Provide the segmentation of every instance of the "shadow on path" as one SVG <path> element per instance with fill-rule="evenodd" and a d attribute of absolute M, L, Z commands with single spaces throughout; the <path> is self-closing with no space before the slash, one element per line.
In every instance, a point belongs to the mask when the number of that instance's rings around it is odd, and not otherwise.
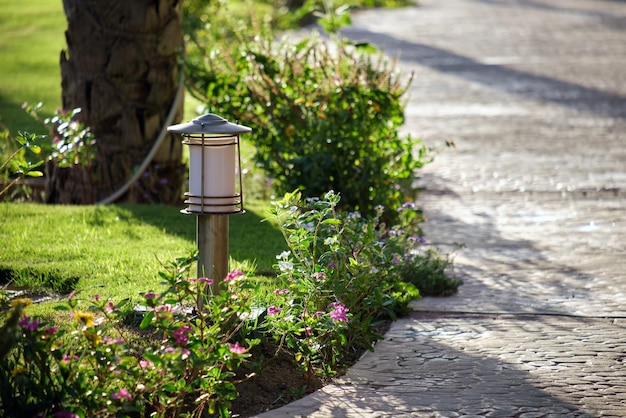
<path fill-rule="evenodd" d="M 378 46 L 389 56 L 395 56 L 404 61 L 412 61 L 417 64 L 457 77 L 529 99 L 551 102 L 577 110 L 596 114 L 605 117 L 626 119 L 626 96 L 587 87 L 553 78 L 536 75 L 499 65 L 482 63 L 472 58 L 421 43 L 407 41 L 388 35 L 353 26 L 342 31 L 345 36 L 360 41 L 368 41 Z"/>

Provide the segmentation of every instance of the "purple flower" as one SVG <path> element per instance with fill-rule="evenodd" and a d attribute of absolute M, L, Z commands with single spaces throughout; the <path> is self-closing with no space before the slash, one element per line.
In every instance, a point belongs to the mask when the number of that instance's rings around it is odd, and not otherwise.
<path fill-rule="evenodd" d="M 79 418 L 79 416 L 69 411 L 60 411 L 53 414 L 53 418 Z"/>
<path fill-rule="evenodd" d="M 289 289 L 277 289 L 273 292 L 277 295 L 284 295 L 288 293 L 289 293 Z"/>
<path fill-rule="evenodd" d="M 144 297 L 147 299 L 152 299 L 158 296 L 153 292 L 148 292 L 144 294 Z"/>
<path fill-rule="evenodd" d="M 22 329 L 32 332 L 35 331 L 38 327 L 40 322 L 36 321 L 31 321 L 29 317 L 25 315 L 24 316 L 18 323 L 19 325 Z"/>
<path fill-rule="evenodd" d="M 279 308 L 273 305 L 268 308 L 267 313 L 270 316 L 274 316 L 281 312 L 283 308 Z"/>
<path fill-rule="evenodd" d="M 407 238 L 408 243 L 409 242 L 415 242 L 420 244 L 424 244 L 426 243 L 426 239 L 424 237 L 418 236 L 411 236 Z"/>
<path fill-rule="evenodd" d="M 245 352 L 246 351 L 245 347 L 240 346 L 238 341 L 233 344 L 229 344 L 229 348 L 231 352 L 238 354 L 241 354 Z"/>
<path fill-rule="evenodd" d="M 177 344 L 183 346 L 187 345 L 189 336 L 189 333 L 192 331 L 192 327 L 188 325 L 184 325 L 179 328 L 173 332 L 173 334 Z"/>
<path fill-rule="evenodd" d="M 316 272 L 310 275 L 312 276 L 312 277 L 318 280 L 322 280 L 327 278 L 326 274 L 323 272 Z"/>
<path fill-rule="evenodd" d="M 54 326 L 52 327 L 50 327 L 45 330 L 46 334 L 51 335 L 53 335 L 57 333 L 58 329 L 58 327 Z"/>
<path fill-rule="evenodd" d="M 119 390 L 119 391 L 112 394 L 111 397 L 114 400 L 127 400 L 129 401 L 133 399 L 133 397 L 128 391 L 125 387 Z"/>
<path fill-rule="evenodd" d="M 339 302 L 333 302 L 328 306 L 333 310 L 329 313 L 332 320 L 338 322 L 338 321 L 343 322 L 349 322 L 347 315 L 348 311 L 345 305 Z"/>
<path fill-rule="evenodd" d="M 400 206 L 397 210 L 397 212 L 400 212 L 404 210 L 409 209 L 415 210 L 416 208 L 416 207 L 415 203 L 411 202 L 406 202 Z"/>

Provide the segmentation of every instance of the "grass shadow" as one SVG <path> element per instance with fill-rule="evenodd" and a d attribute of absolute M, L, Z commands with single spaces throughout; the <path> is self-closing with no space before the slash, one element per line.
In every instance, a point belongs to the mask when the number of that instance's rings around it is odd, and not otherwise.
<path fill-rule="evenodd" d="M 277 254 L 287 249 L 286 243 L 278 227 L 271 222 L 262 222 L 265 218 L 263 203 L 252 203 L 243 214 L 231 215 L 229 219 L 229 254 L 232 259 L 244 264 L 256 266 L 256 273 L 260 275 L 274 275 L 273 266 Z M 163 229 L 166 233 L 180 237 L 191 242 L 196 242 L 196 216 L 179 213 L 182 207 L 155 205 L 145 205 L 125 204 L 115 206 L 120 219 L 132 225 L 133 222 L 143 222 Z M 97 215 L 90 221 L 96 223 L 103 222 Z M 133 233 L 130 228 L 128 233 Z"/>

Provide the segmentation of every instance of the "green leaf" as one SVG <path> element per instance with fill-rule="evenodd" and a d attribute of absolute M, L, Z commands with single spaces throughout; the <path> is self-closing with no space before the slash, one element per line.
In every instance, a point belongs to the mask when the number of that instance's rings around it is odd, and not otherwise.
<path fill-rule="evenodd" d="M 141 329 L 145 329 L 150 326 L 151 323 L 155 315 L 153 311 L 151 311 L 146 314 L 141 323 L 140 326 Z"/>
<path fill-rule="evenodd" d="M 153 353 L 149 352 L 146 351 L 143 355 L 144 358 L 151 361 L 156 365 L 160 365 L 163 361 L 160 356 L 157 355 Z"/>

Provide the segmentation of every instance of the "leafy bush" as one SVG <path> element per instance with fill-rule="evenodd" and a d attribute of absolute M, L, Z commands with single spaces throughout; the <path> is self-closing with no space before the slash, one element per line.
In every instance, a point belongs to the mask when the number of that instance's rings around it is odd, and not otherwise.
<path fill-rule="evenodd" d="M 207 104 L 208 110 L 244 121 L 255 128 L 249 137 L 256 147 L 256 159 L 274 182 L 275 191 L 281 194 L 299 189 L 308 197 L 319 196 L 330 190 L 341 192 L 343 209 L 358 210 L 365 216 L 374 216 L 376 206 L 397 207 L 403 202 L 415 170 L 424 164 L 427 150 L 411 137 L 402 138 L 398 132 L 404 120 L 402 97 L 410 81 L 404 82 L 389 60 L 370 54 L 373 48 L 333 36 L 331 43 L 314 34 L 295 44 L 287 40 L 277 43 L 273 32 L 261 25 L 246 28 L 231 22 L 232 33 L 238 36 L 238 41 L 225 45 L 219 42 L 223 27 L 213 28 L 197 38 L 188 58 L 188 78 L 191 91 Z M 331 10 L 319 22 L 330 31 L 336 31 L 349 20 Z"/>
<path fill-rule="evenodd" d="M 70 110 L 56 110 L 54 116 L 50 118 L 41 119 L 39 113 L 43 107 L 42 102 L 32 106 L 26 102 L 23 106 L 26 112 L 36 120 L 43 124 L 49 131 L 49 138 L 43 135 L 43 139 L 47 138 L 47 142 L 44 148 L 44 159 L 55 160 L 60 167 L 72 167 L 76 165 L 88 168 L 92 163 L 96 154 L 95 141 L 94 136 L 90 129 L 82 123 L 77 121 L 77 116 L 81 111 L 80 107 Z"/>
<path fill-rule="evenodd" d="M 395 265 L 394 258 L 382 240 L 384 229 L 379 218 L 369 220 L 354 212 L 343 215 L 337 211 L 339 195 L 329 191 L 322 199 L 313 198 L 303 201 L 299 192 L 286 194 L 284 200 L 275 203 L 272 213 L 278 222 L 291 250 L 278 256 L 277 269 L 281 280 L 289 285 L 284 289 L 277 289 L 277 293 L 284 295 L 283 300 L 274 307 L 274 311 L 267 325 L 276 338 L 297 354 L 296 359 L 305 370 L 315 369 L 321 373 L 332 374 L 340 364 L 352 361 L 366 349 L 372 350 L 374 341 L 381 337 L 376 331 L 377 324 L 405 311 L 409 301 L 420 297 L 417 289 L 409 284 L 399 284 L 397 275 L 392 274 Z"/>
<path fill-rule="evenodd" d="M 29 177 L 40 177 L 44 175 L 40 167 L 45 163 L 39 156 L 42 151 L 41 143 L 44 142 L 44 137 L 40 135 L 23 132 L 19 132 L 18 136 L 14 138 L 10 138 L 8 130 L 2 130 L 0 133 L 0 138 L 4 139 L 6 149 L 10 150 L 5 161 L 0 162 L 0 198 L 7 197 L 14 199 L 20 194 L 20 190 L 13 190 L 20 180 Z"/>
<path fill-rule="evenodd" d="M 50 135 L 43 135 L 20 131 L 16 137 L 12 138 L 8 130 L 0 131 L 0 137 L 4 138 L 6 150 L 11 150 L 0 166 L 0 179 L 4 180 L 6 184 L 0 188 L 0 197 L 5 195 L 22 179 L 26 177 L 41 177 L 45 174 L 41 170 L 47 161 L 54 160 L 61 167 L 67 168 L 77 166 L 87 168 L 91 165 L 95 156 L 95 139 L 89 128 L 76 121 L 76 116 L 82 109 L 77 108 L 70 111 L 64 110 L 57 110 L 52 118 L 41 119 L 39 113 L 43 107 L 42 102 L 32 106 L 26 103 L 22 106 L 26 112 L 37 121 L 44 124 Z M 13 200 L 24 190 L 19 190 L 10 196 Z"/>

